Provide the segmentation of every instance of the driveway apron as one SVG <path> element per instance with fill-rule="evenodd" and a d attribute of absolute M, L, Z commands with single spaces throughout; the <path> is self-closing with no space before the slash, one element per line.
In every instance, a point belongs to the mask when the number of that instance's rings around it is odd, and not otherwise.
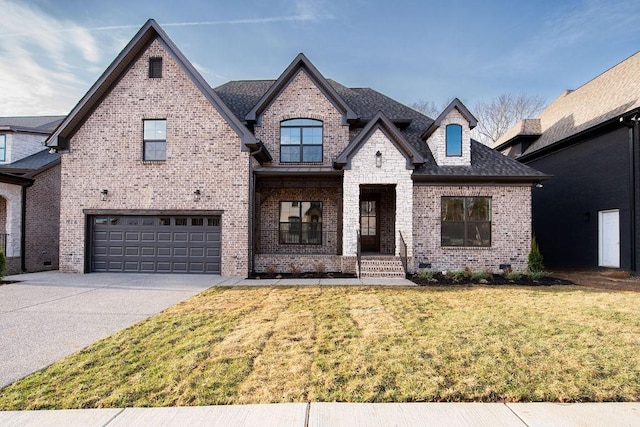
<path fill-rule="evenodd" d="M 20 282 L 0 286 L 0 387 L 7 385 L 20 378 L 44 368 L 59 359 L 75 352 L 96 341 L 143 320 L 212 286 L 233 282 L 230 278 L 214 275 L 181 275 L 173 274 L 161 275 L 120 273 L 66 274 L 55 271 L 10 276 L 5 279 Z"/>

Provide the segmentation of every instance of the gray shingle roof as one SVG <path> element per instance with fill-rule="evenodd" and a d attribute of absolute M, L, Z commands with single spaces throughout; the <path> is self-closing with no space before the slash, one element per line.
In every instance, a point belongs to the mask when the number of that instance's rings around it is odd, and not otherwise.
<path fill-rule="evenodd" d="M 44 149 L 44 150 L 9 164 L 4 164 L 0 165 L 0 170 L 12 169 L 29 170 L 37 170 L 50 164 L 58 160 L 60 155 L 56 153 L 49 153 L 49 149 Z"/>
<path fill-rule="evenodd" d="M 62 121 L 67 116 L 18 116 L 14 117 L 0 117 L 0 127 L 20 128 L 24 130 L 31 129 L 42 132 L 52 132 Z"/>
<path fill-rule="evenodd" d="M 625 113 L 640 107 L 640 51 L 574 90 L 565 91 L 542 111 L 537 117 L 538 124 L 530 124 L 539 128 L 533 130 L 529 124 L 518 123 L 497 141 L 494 146 L 498 146 L 519 135 L 530 135 L 536 130 L 541 135 L 523 154 L 529 154 L 597 125 L 616 118 Z"/>
<path fill-rule="evenodd" d="M 437 166 L 432 156 L 428 162 L 414 172 L 415 179 L 446 176 L 453 177 L 472 177 L 504 179 L 512 178 L 516 179 L 521 178 L 531 178 L 531 180 L 542 180 L 548 178 L 547 175 L 508 157 L 475 140 L 471 140 L 471 166 Z"/>
<path fill-rule="evenodd" d="M 409 143 L 425 157 L 426 163 L 413 172 L 416 177 L 465 177 L 470 179 L 474 177 L 488 178 L 490 177 L 543 179 L 547 176 L 477 142 L 472 140 L 472 166 L 438 166 L 435 161 L 427 145 L 419 136 L 433 123 L 432 119 L 405 105 L 400 103 L 385 95 L 370 88 L 349 88 L 329 78 L 329 83 L 361 120 L 366 121 L 372 118 L 381 110 L 390 120 L 411 120 L 410 125 L 401 131 Z M 214 89 L 218 95 L 241 121 L 269 89 L 276 80 L 257 80 L 255 81 L 231 81 Z"/>

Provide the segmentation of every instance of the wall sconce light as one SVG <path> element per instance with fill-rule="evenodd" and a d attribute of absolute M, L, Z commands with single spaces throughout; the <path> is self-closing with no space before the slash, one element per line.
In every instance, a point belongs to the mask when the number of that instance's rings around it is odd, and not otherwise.
<path fill-rule="evenodd" d="M 195 203 L 196 202 L 200 201 L 201 197 L 201 192 L 198 188 L 197 190 L 195 190 L 193 194 L 194 198 Z"/>
<path fill-rule="evenodd" d="M 375 155 L 376 157 L 376 166 L 377 168 L 381 168 L 382 164 L 382 155 L 381 151 L 377 151 Z"/>
<path fill-rule="evenodd" d="M 108 190 L 106 189 L 104 189 L 100 191 L 101 197 L 101 201 L 105 201 L 107 200 Z"/>
<path fill-rule="evenodd" d="M 536 183 L 535 186 L 537 188 L 543 188 L 543 184 L 539 183 Z"/>

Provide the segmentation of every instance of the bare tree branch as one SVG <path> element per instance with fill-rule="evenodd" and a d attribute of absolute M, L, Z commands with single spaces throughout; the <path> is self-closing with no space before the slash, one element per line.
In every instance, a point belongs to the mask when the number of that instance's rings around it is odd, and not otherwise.
<path fill-rule="evenodd" d="M 546 101 L 543 97 L 537 96 L 530 96 L 522 94 L 516 95 L 508 93 L 500 95 L 488 101 L 481 101 L 477 102 L 473 111 L 474 114 L 478 120 L 478 124 L 474 131 L 475 137 L 487 145 L 491 145 L 520 120 L 527 118 L 533 118 L 540 112 L 545 105 Z"/>

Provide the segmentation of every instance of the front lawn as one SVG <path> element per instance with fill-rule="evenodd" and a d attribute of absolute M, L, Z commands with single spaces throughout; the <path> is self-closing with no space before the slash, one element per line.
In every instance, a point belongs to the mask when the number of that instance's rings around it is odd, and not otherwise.
<path fill-rule="evenodd" d="M 99 342 L 43 370 L 0 390 L 0 410 L 34 409 L 327 401 L 374 402 L 437 401 L 640 401 L 640 293 L 587 290 L 576 286 L 540 287 L 477 286 L 473 287 L 402 288 L 398 287 L 289 287 L 213 288 L 162 313 Z"/>

